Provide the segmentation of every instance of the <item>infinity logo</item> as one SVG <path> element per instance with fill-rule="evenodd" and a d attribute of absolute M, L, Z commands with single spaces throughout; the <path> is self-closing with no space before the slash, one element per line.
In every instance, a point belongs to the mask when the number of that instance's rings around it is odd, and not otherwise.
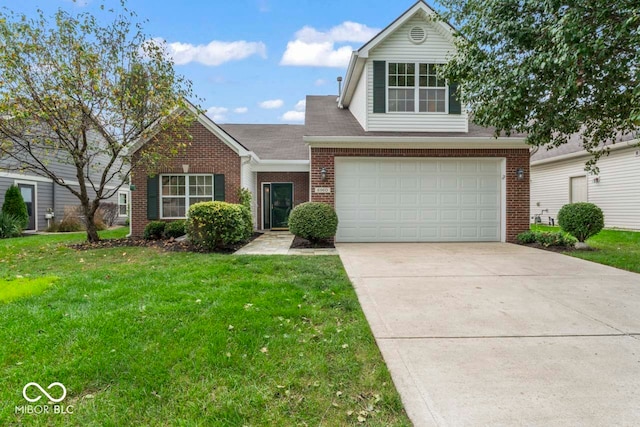
<path fill-rule="evenodd" d="M 23 391 L 23 395 L 26 400 L 33 403 L 38 401 L 43 397 L 40 395 L 35 398 L 31 398 L 27 395 L 27 391 L 29 387 L 33 386 L 40 390 L 41 394 L 45 395 L 49 401 L 56 403 L 63 401 L 66 397 L 67 391 L 65 387 L 62 383 L 56 382 L 50 384 L 47 389 L 57 386 L 62 389 L 62 396 L 57 399 L 53 397 L 44 389 L 37 383 L 31 382 L 24 386 Z"/>

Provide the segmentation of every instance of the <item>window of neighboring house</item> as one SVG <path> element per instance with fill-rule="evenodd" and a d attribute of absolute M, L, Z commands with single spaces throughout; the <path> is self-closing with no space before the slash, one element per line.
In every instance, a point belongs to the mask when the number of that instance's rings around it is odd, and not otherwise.
<path fill-rule="evenodd" d="M 447 89 L 445 80 L 437 75 L 437 64 L 414 63 L 389 63 L 388 64 L 388 112 L 446 112 Z"/>
<path fill-rule="evenodd" d="M 118 202 L 119 216 L 124 217 L 128 216 L 128 212 L 129 208 L 128 206 L 129 194 L 126 192 L 119 192 L 118 195 Z"/>
<path fill-rule="evenodd" d="M 161 205 L 162 210 L 161 215 L 162 218 L 185 218 L 188 208 L 192 205 L 200 202 L 213 201 L 213 175 L 163 175 L 161 178 L 161 196 L 162 200 Z"/>

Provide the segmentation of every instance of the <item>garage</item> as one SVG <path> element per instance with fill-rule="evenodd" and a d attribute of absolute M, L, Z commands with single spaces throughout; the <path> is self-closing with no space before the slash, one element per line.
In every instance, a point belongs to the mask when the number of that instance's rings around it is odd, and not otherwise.
<path fill-rule="evenodd" d="M 336 242 L 449 242 L 504 241 L 503 211 L 504 201 L 503 175 L 504 159 L 494 158 L 387 158 L 335 157 L 335 203 L 340 225 L 336 237 Z"/>

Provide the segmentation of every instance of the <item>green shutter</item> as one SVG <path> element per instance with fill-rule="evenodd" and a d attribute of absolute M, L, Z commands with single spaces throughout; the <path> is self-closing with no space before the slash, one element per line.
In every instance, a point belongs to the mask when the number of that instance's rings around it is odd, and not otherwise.
<path fill-rule="evenodd" d="M 461 103 L 459 98 L 457 94 L 458 87 L 458 83 L 451 83 L 449 86 L 449 114 L 461 114 Z"/>
<path fill-rule="evenodd" d="M 159 178 L 156 174 L 156 176 L 147 178 L 147 219 L 152 220 L 157 220 L 159 217 Z"/>
<path fill-rule="evenodd" d="M 225 178 L 224 174 L 214 174 L 214 201 L 225 201 Z"/>
<path fill-rule="evenodd" d="M 373 113 L 386 113 L 386 61 L 373 61 Z"/>

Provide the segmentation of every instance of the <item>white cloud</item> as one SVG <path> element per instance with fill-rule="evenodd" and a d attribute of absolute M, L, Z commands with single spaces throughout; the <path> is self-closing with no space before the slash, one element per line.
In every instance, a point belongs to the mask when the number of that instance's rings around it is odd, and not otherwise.
<path fill-rule="evenodd" d="M 293 111 L 288 111 L 281 116 L 281 120 L 288 122 L 303 122 L 305 119 L 305 112 Z"/>
<path fill-rule="evenodd" d="M 246 107 L 239 107 L 232 110 L 237 114 L 244 114 L 248 112 L 248 108 Z"/>
<path fill-rule="evenodd" d="M 306 100 L 301 100 L 294 106 L 294 110 L 288 111 L 282 115 L 281 120 L 289 122 L 303 122 L 305 119 Z"/>
<path fill-rule="evenodd" d="M 305 26 L 295 34 L 295 39 L 287 44 L 287 48 L 281 60 L 280 65 L 305 66 L 346 67 L 354 49 L 351 45 L 337 46 L 335 44 L 354 42 L 363 43 L 374 37 L 379 30 L 362 24 L 347 21 L 324 32 L 309 26 Z"/>
<path fill-rule="evenodd" d="M 263 58 L 267 58 L 266 49 L 266 45 L 262 42 L 235 41 L 231 42 L 216 41 L 212 41 L 208 44 L 194 45 L 189 43 L 175 42 L 168 43 L 161 39 L 153 39 L 158 43 L 164 43 L 170 56 L 176 65 L 183 65 L 193 62 L 197 62 L 209 66 L 217 66 L 227 62 L 245 59 L 251 56 L 257 55 Z"/>
<path fill-rule="evenodd" d="M 327 82 L 325 79 L 317 79 L 314 84 L 316 85 L 314 86 L 322 86 L 328 83 Z"/>
<path fill-rule="evenodd" d="M 274 100 L 270 100 L 264 101 L 259 104 L 260 108 L 267 109 L 275 109 L 280 108 L 284 105 L 284 101 L 281 99 L 276 99 Z"/>
<path fill-rule="evenodd" d="M 206 115 L 212 119 L 214 121 L 222 121 L 226 119 L 226 113 L 229 111 L 228 108 L 222 107 L 213 106 L 209 108 L 208 108 L 206 112 Z"/>

